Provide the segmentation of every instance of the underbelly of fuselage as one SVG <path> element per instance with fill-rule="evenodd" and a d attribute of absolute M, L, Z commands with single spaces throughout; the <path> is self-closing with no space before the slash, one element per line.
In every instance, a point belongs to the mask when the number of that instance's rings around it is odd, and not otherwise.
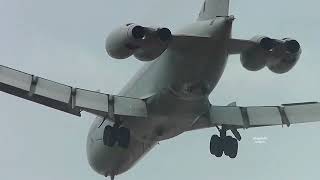
<path fill-rule="evenodd" d="M 155 105 L 150 105 L 150 118 L 142 120 L 136 119 L 125 119 L 123 126 L 129 128 L 131 132 L 130 144 L 128 149 L 120 148 L 117 144 L 113 147 L 109 147 L 103 144 L 103 133 L 105 126 L 114 124 L 110 121 L 103 121 L 102 117 L 96 119 L 91 128 L 87 140 L 87 155 L 90 166 L 97 172 L 102 175 L 107 176 L 118 175 L 128 170 L 160 141 L 174 137 L 186 131 L 191 130 L 193 124 L 197 118 L 205 113 L 210 104 L 206 98 L 195 101 L 188 101 L 177 98 L 174 94 L 160 94 L 155 101 Z"/>
<path fill-rule="evenodd" d="M 126 171 L 132 166 L 159 141 L 174 137 L 186 131 L 191 130 L 193 125 L 199 116 L 203 115 L 208 109 L 210 105 L 208 100 L 208 96 L 214 88 L 222 75 L 226 64 L 227 56 L 225 45 L 224 39 L 213 44 L 204 46 L 201 42 L 190 42 L 179 45 L 174 48 L 170 47 L 156 60 L 152 62 L 148 62 L 144 68 L 139 72 L 133 78 L 119 94 L 123 96 L 146 99 L 148 112 L 148 119 L 139 119 L 128 117 L 123 119 L 123 126 L 128 127 L 131 131 L 132 138 L 128 149 L 119 148 L 118 146 L 112 147 L 108 147 L 103 144 L 102 139 L 103 129 L 110 122 L 100 125 L 102 120 L 96 120 L 91 129 L 88 137 L 87 150 L 89 163 L 94 170 L 103 175 L 117 175 Z M 207 28 L 208 32 L 216 26 L 210 21 L 200 24 L 203 29 Z M 219 30 L 211 32 L 218 32 L 223 34 L 212 34 L 223 37 L 229 37 L 229 30 Z M 220 27 L 217 23 L 217 28 L 226 28 Z M 191 31 L 198 31 L 196 29 Z"/>
<path fill-rule="evenodd" d="M 87 144 L 88 159 L 91 166 L 95 171 L 103 175 L 118 175 L 128 170 L 152 148 L 157 142 L 174 137 L 184 132 L 192 129 L 193 124 L 197 118 L 206 113 L 210 105 L 208 100 L 208 96 L 211 91 L 216 85 L 221 76 L 225 65 L 226 57 L 223 56 L 219 59 L 209 59 L 213 62 L 207 62 L 207 65 L 211 63 L 216 65 L 210 65 L 212 68 L 212 72 L 208 70 L 200 74 L 192 76 L 193 72 L 190 67 L 184 66 L 189 71 L 180 74 L 175 71 L 175 77 L 169 80 L 172 82 L 176 77 L 175 83 L 168 83 L 168 86 L 152 94 L 148 99 L 148 119 L 137 119 L 130 117 L 123 118 L 123 126 L 130 129 L 132 138 L 128 149 L 119 148 L 118 146 L 112 147 L 105 146 L 102 141 L 103 134 L 103 130 L 106 125 L 106 122 L 100 127 L 93 130 L 95 134 L 88 137 L 88 146 Z M 148 81 L 145 84 L 155 85 L 156 83 Z M 198 60 L 200 64 L 202 60 Z M 133 90 L 138 91 L 134 87 Z M 133 91 L 128 91 L 129 94 Z"/>
<path fill-rule="evenodd" d="M 130 144 L 128 149 L 124 149 L 117 146 L 111 147 L 105 146 L 102 140 L 104 127 L 113 123 L 106 121 L 100 126 L 102 119 L 96 121 L 89 133 L 87 146 L 88 160 L 92 168 L 97 172 L 105 176 L 116 175 L 120 174 L 128 170 L 151 149 L 155 145 L 160 141 L 174 137 L 184 132 L 191 130 L 193 125 L 199 117 L 206 113 L 210 105 L 207 96 L 202 94 L 199 96 L 198 91 L 191 91 L 187 93 L 197 92 L 192 96 L 186 96 L 185 92 L 181 93 L 169 88 L 151 97 L 148 106 L 148 111 L 149 117 L 146 119 L 140 119 L 129 117 L 123 118 L 123 125 L 131 130 L 131 137 Z"/>
<path fill-rule="evenodd" d="M 144 142 L 137 140 L 133 135 L 130 139 L 130 143 L 128 148 L 126 149 L 119 147 L 117 144 L 113 147 L 109 147 L 104 144 L 102 139 L 104 127 L 108 125 L 112 125 L 113 123 L 109 121 L 105 121 L 101 126 L 102 118 L 97 118 L 93 124 L 90 130 L 87 140 L 87 155 L 88 161 L 93 170 L 100 174 L 104 176 L 111 176 L 121 174 L 129 169 L 142 158 L 144 154 L 145 154 L 155 146 L 157 142 Z"/>

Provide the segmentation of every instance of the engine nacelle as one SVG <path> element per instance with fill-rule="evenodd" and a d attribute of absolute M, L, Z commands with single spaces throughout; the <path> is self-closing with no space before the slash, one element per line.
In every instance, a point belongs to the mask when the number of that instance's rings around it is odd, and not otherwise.
<path fill-rule="evenodd" d="M 277 53 L 275 49 L 274 55 L 267 64 L 268 67 L 272 72 L 280 74 L 285 73 L 292 69 L 295 66 L 299 59 L 302 52 L 300 44 L 295 40 L 287 38 L 284 39 L 280 41 L 282 41 L 282 45 L 279 49 Z"/>
<path fill-rule="evenodd" d="M 263 37 L 257 36 L 253 38 L 252 37 L 251 41 L 256 43 L 256 45 L 241 53 L 240 58 L 242 65 L 248 70 L 252 71 L 256 71 L 260 70 L 266 66 L 268 58 L 268 54 L 270 50 L 274 47 L 274 43 L 273 40 L 267 37 Z"/>
<path fill-rule="evenodd" d="M 145 29 L 141 26 L 140 26 L 133 24 L 128 24 L 125 26 L 123 26 L 117 29 L 116 29 L 110 33 L 106 40 L 106 45 L 105 47 L 108 54 L 112 57 L 116 59 L 124 59 L 130 57 L 139 46 L 139 44 L 143 38 L 145 34 Z"/>
<path fill-rule="evenodd" d="M 134 24 L 128 24 L 119 28 L 110 33 L 106 41 L 106 50 L 109 55 L 114 58 L 119 59 L 124 59 L 129 57 L 134 54 L 136 58 L 142 61 L 151 61 L 159 56 L 167 49 L 169 41 L 172 37 L 171 31 L 166 28 L 154 28 L 144 27 Z"/>
<path fill-rule="evenodd" d="M 257 71 L 267 66 L 272 72 L 280 74 L 285 73 L 292 69 L 299 59 L 301 52 L 301 48 L 299 43 L 295 40 L 287 38 L 280 40 L 273 39 L 266 37 L 256 37 L 250 40 L 256 43 L 256 45 L 243 52 L 241 55 L 241 62 L 244 67 L 248 70 L 253 71 Z"/>
<path fill-rule="evenodd" d="M 145 37 L 143 46 L 135 51 L 134 54 L 134 55 L 138 60 L 143 61 L 151 61 L 155 59 L 161 55 L 167 48 L 170 41 L 172 37 L 171 31 L 167 28 L 157 28 L 155 32 L 150 34 Z"/>

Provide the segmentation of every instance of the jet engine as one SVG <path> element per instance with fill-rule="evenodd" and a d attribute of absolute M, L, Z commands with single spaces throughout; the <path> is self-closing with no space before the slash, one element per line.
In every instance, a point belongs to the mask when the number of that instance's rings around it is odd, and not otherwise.
<path fill-rule="evenodd" d="M 240 59 L 243 66 L 244 67 L 248 70 L 251 71 L 256 71 L 260 70 L 265 67 L 268 59 L 268 54 L 269 52 L 274 46 L 273 40 L 267 37 L 263 37 L 257 36 L 253 38 L 250 40 L 256 44 L 240 54 Z"/>
<path fill-rule="evenodd" d="M 245 51 L 241 53 L 241 62 L 244 67 L 248 70 L 253 71 L 257 71 L 267 66 L 272 72 L 280 74 L 285 73 L 292 69 L 299 59 L 302 51 L 299 43 L 295 40 L 287 38 L 281 40 L 273 39 L 266 37 L 255 37 L 250 40 L 256 44 Z"/>
<path fill-rule="evenodd" d="M 124 59 L 129 57 L 133 55 L 138 59 L 142 61 L 150 61 L 155 59 L 158 57 L 167 49 L 169 41 L 173 38 L 171 32 L 168 28 L 158 28 L 144 27 L 139 25 L 133 24 L 128 24 L 119 28 L 110 33 L 106 41 L 106 50 L 109 55 L 114 58 L 119 59 Z"/>
<path fill-rule="evenodd" d="M 286 38 L 280 41 L 282 42 L 281 46 L 277 50 L 277 47 L 272 54 L 272 56 L 267 64 L 268 67 L 272 72 L 280 74 L 285 73 L 292 69 L 296 64 L 299 59 L 302 52 L 300 44 L 295 40 L 288 38 Z M 279 52 L 276 51 L 278 50 Z"/>

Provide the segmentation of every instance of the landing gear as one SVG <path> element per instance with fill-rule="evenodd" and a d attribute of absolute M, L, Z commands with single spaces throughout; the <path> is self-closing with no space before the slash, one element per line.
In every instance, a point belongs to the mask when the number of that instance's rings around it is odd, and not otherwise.
<path fill-rule="evenodd" d="M 220 137 L 218 135 L 214 135 L 211 137 L 210 144 L 210 152 L 211 154 L 216 156 L 217 157 L 221 157 L 223 154 L 223 144 Z"/>
<path fill-rule="evenodd" d="M 104 145 L 111 147 L 113 147 L 115 145 L 117 138 L 116 140 L 117 136 L 117 128 L 113 127 L 108 125 L 109 126 L 106 126 L 104 130 L 103 139 Z"/>
<path fill-rule="evenodd" d="M 127 149 L 129 147 L 130 139 L 130 131 L 129 129 L 124 127 L 120 127 L 118 130 L 118 143 L 120 147 Z"/>
<path fill-rule="evenodd" d="M 227 136 L 223 141 L 224 150 L 224 154 L 229 157 L 233 159 L 234 158 L 237 156 L 238 150 L 238 143 L 237 139 L 230 137 L 232 136 Z"/>
<path fill-rule="evenodd" d="M 126 149 L 129 147 L 130 141 L 130 131 L 128 128 L 122 127 L 118 127 L 120 126 L 116 124 L 113 126 L 109 126 L 109 125 L 105 127 L 103 137 L 103 141 L 104 145 L 111 147 L 113 147 L 116 143 L 117 142 L 119 146 Z"/>
<path fill-rule="evenodd" d="M 217 156 L 215 157 L 220 157 L 224 154 L 232 159 L 236 157 L 238 152 L 238 140 L 242 139 L 241 138 L 238 134 L 235 136 L 240 137 L 240 138 L 236 139 L 230 136 L 226 136 L 226 131 L 228 130 L 227 128 L 223 126 L 220 130 L 218 127 L 220 134 L 220 138 L 218 135 L 214 135 L 211 137 L 210 144 L 210 152 L 211 154 Z M 237 130 L 232 129 L 232 133 L 233 132 Z"/>
<path fill-rule="evenodd" d="M 119 116 L 115 115 L 114 112 L 114 96 L 110 96 L 109 94 L 108 98 L 109 110 L 108 114 L 108 118 L 113 120 L 115 122 L 113 126 L 111 126 L 109 125 L 104 128 L 103 137 L 103 144 L 109 147 L 114 147 L 117 142 L 118 146 L 123 148 L 126 149 L 129 147 L 130 141 L 130 131 L 128 128 L 122 127 L 121 128 L 122 122 L 122 121 Z M 103 124 L 104 120 L 102 123 Z M 112 175 L 111 178 L 112 180 Z"/>

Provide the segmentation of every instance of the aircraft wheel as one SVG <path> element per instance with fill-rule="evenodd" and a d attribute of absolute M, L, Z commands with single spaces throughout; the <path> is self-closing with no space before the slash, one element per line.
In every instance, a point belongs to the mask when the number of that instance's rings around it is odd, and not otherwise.
<path fill-rule="evenodd" d="M 229 157 L 233 159 L 237 156 L 238 150 L 238 143 L 237 139 L 233 138 L 232 138 L 230 142 L 232 145 L 232 150 L 229 156 Z"/>
<path fill-rule="evenodd" d="M 130 141 L 130 131 L 129 129 L 124 127 L 120 127 L 118 133 L 118 143 L 120 147 L 127 149 L 129 147 Z"/>
<path fill-rule="evenodd" d="M 111 147 L 113 147 L 115 145 L 116 139 L 117 129 L 113 127 L 108 125 L 108 126 L 105 127 L 103 137 L 103 141 L 104 145 Z"/>
<path fill-rule="evenodd" d="M 223 144 L 224 153 L 227 157 L 228 156 L 230 155 L 232 150 L 232 146 L 231 142 L 232 138 L 231 136 L 226 136 L 223 140 L 222 144 Z"/>
<path fill-rule="evenodd" d="M 221 138 L 217 135 L 213 135 L 211 138 L 210 143 L 210 152 L 211 154 L 216 156 L 217 157 L 221 157 L 223 154 L 223 150 Z"/>
<path fill-rule="evenodd" d="M 230 137 L 232 136 L 227 136 L 227 137 L 223 139 L 223 145 L 224 153 L 225 155 L 230 157 L 231 158 L 235 158 L 237 156 L 238 148 L 238 141 L 234 138 Z"/>

